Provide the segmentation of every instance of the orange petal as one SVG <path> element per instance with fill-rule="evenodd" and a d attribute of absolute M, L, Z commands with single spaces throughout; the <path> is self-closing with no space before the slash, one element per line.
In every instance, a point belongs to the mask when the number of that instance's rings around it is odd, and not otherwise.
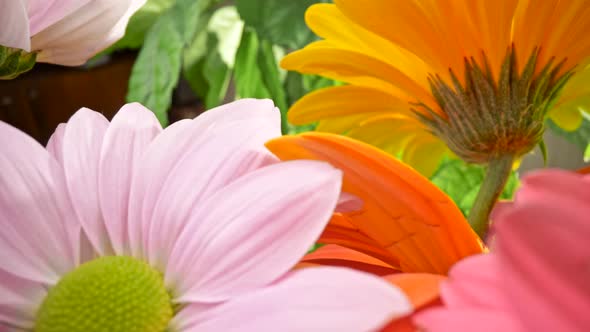
<path fill-rule="evenodd" d="M 416 310 L 438 299 L 440 295 L 440 286 L 442 282 L 446 280 L 446 277 L 438 274 L 418 273 L 400 273 L 382 277 L 401 289 L 406 294 Z"/>
<path fill-rule="evenodd" d="M 305 264 L 310 264 L 307 266 L 319 265 L 340 266 L 347 267 L 381 276 L 388 275 L 398 272 L 395 268 L 386 263 L 366 254 L 337 245 L 326 245 L 309 254 L 304 257 L 298 267 L 305 267 Z"/>
<path fill-rule="evenodd" d="M 483 252 L 482 243 L 470 227 L 461 212 L 449 197 L 413 169 L 383 152 L 367 144 L 342 136 L 319 133 L 306 133 L 298 136 L 286 136 L 269 141 L 266 146 L 282 160 L 309 159 L 328 161 L 343 171 L 343 191 L 351 193 L 362 199 L 364 203 L 362 210 L 346 214 L 349 220 L 360 232 L 399 259 L 401 270 L 405 272 L 421 272 L 445 274 L 454 263 L 467 256 Z"/>
<path fill-rule="evenodd" d="M 348 217 L 340 213 L 335 213 L 318 241 L 320 243 L 331 244 L 335 244 L 346 247 L 373 257 L 386 263 L 394 268 L 399 269 L 399 260 L 388 251 L 381 247 L 377 242 L 366 235 L 357 227 L 351 223 Z"/>
<path fill-rule="evenodd" d="M 590 166 L 587 166 L 583 168 L 577 170 L 576 172 L 582 174 L 590 174 Z"/>

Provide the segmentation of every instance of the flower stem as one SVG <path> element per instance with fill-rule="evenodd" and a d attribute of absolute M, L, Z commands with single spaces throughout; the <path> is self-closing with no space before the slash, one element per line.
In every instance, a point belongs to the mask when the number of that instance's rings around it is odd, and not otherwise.
<path fill-rule="evenodd" d="M 488 231 L 489 225 L 489 216 L 506 183 L 512 169 L 514 157 L 511 155 L 505 155 L 492 160 L 488 164 L 487 171 L 484 180 L 469 214 L 469 222 L 477 234 L 484 240 Z"/>

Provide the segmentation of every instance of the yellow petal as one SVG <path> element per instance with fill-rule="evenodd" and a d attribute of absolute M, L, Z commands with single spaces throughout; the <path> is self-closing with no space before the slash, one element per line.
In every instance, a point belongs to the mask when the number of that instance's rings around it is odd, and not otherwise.
<path fill-rule="evenodd" d="M 295 124 L 302 124 L 311 123 L 319 120 L 343 116 L 354 115 L 361 113 L 371 113 L 386 112 L 409 113 L 409 104 L 391 95 L 372 88 L 350 85 L 344 86 L 330 87 L 312 92 L 306 95 L 296 102 L 291 108 L 288 113 L 288 117 L 289 121 Z"/>
<path fill-rule="evenodd" d="M 320 120 L 315 130 L 321 132 L 333 133 L 338 134 L 344 134 L 357 126 L 368 118 L 372 116 L 371 112 L 364 114 L 360 114 L 354 115 L 344 116 L 322 120 Z"/>
<path fill-rule="evenodd" d="M 424 176 L 429 177 L 437 170 L 441 160 L 448 150 L 445 144 L 441 141 L 425 135 L 416 137 L 407 143 L 407 147 L 403 152 L 402 160 L 414 168 Z"/>
<path fill-rule="evenodd" d="M 422 85 L 413 78 L 409 77 L 398 69 L 376 58 L 358 52 L 330 47 L 328 43 L 320 42 L 315 42 L 315 46 L 306 48 L 289 54 L 281 60 L 281 66 L 286 69 L 298 71 L 305 74 L 316 74 L 337 80 L 366 86 L 369 84 L 403 100 L 414 102 L 418 101 L 426 103 L 436 109 L 436 105 L 428 87 Z M 317 46 L 322 44 L 326 46 Z"/>
<path fill-rule="evenodd" d="M 365 29 L 351 21 L 333 4 L 314 4 L 307 9 L 305 16 L 307 25 L 319 36 L 327 40 L 334 47 L 346 50 L 364 53 L 398 68 L 407 75 L 415 78 L 423 87 L 428 87 L 427 76 L 434 71 L 425 64 L 423 60 L 419 58 L 414 54 L 394 44 L 390 41 Z"/>

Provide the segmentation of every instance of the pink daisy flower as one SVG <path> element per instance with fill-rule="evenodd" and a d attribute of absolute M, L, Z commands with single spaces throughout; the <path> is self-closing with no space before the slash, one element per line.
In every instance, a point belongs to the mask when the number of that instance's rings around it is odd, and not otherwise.
<path fill-rule="evenodd" d="M 494 227 L 496 232 L 493 242 L 492 253 L 471 257 L 459 263 L 452 269 L 447 283 L 443 284 L 441 294 L 444 306 L 417 314 L 416 323 L 426 331 L 440 332 L 451 331 L 498 331 L 509 332 L 542 331 L 588 331 L 590 326 L 590 247 L 587 242 L 590 237 L 590 178 L 575 173 L 557 170 L 539 171 L 525 178 L 514 203 L 503 206 L 496 214 Z"/>
<path fill-rule="evenodd" d="M 271 101 L 242 100 L 208 111 L 196 119 L 180 121 L 163 130 L 152 113 L 137 103 L 124 106 L 109 124 L 101 114 L 82 108 L 65 124 L 60 125 L 45 148 L 15 128 L 0 122 L 0 253 L 0 328 L 40 332 L 51 331 L 369 331 L 379 328 L 391 318 L 408 313 L 410 304 L 401 291 L 372 276 L 345 269 L 327 268 L 290 271 L 320 234 L 338 203 L 342 173 L 328 164 L 310 161 L 278 162 L 263 146 L 264 142 L 280 134 L 280 114 Z"/>
<path fill-rule="evenodd" d="M 99 52 L 123 37 L 129 20 L 133 14 L 145 4 L 147 0 L 1 0 L 0 5 L 0 45 L 38 53 L 36 61 L 71 66 L 80 65 Z"/>

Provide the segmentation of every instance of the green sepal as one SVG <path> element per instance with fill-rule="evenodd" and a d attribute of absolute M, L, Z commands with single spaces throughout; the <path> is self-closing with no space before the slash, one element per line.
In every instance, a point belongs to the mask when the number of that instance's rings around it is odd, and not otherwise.
<path fill-rule="evenodd" d="M 542 154 L 543 159 L 543 163 L 544 167 L 547 167 L 548 156 L 548 152 L 544 139 L 541 139 L 538 144 L 540 150 Z"/>
<path fill-rule="evenodd" d="M 21 49 L 13 48 L 0 45 L 0 80 L 6 80 L 13 79 L 22 74 L 32 69 L 36 61 L 36 53 L 32 52 L 32 54 Z"/>

